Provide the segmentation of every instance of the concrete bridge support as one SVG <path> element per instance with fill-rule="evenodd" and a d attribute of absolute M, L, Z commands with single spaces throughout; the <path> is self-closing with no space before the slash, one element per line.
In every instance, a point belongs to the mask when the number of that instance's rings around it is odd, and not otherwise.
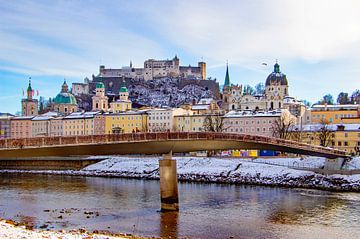
<path fill-rule="evenodd" d="M 172 160 L 172 151 L 168 154 L 164 154 L 162 159 L 159 160 L 160 178 L 160 184 L 161 206 L 161 211 L 179 211 L 178 190 L 178 182 L 177 177 L 176 160 Z"/>

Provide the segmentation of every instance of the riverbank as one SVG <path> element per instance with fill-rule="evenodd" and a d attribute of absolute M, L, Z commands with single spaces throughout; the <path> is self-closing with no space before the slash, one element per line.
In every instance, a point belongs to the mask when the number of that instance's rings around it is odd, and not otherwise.
<path fill-rule="evenodd" d="M 88 232 L 84 229 L 72 230 L 68 232 L 63 230 L 59 231 L 54 231 L 34 229 L 24 225 L 21 225 L 11 220 L 0 219 L 0 238 L 3 239 L 19 239 L 17 238 L 28 239 L 48 238 L 53 239 L 131 239 L 145 239 L 142 237 L 140 237 L 129 235 L 102 234 L 97 232 Z"/>
<path fill-rule="evenodd" d="M 179 181 L 214 183 L 245 184 L 253 185 L 274 186 L 297 188 L 306 188 L 336 191 L 343 191 L 360 192 L 360 174 L 354 175 L 325 175 L 314 173 L 310 169 L 323 167 L 326 159 L 319 157 L 293 158 L 260 158 L 254 159 L 203 157 L 174 157 L 177 161 L 177 171 Z M 1 173 L 23 173 L 46 174 L 54 174 L 78 176 L 89 176 L 112 177 L 147 179 L 159 179 L 159 168 L 158 163 L 159 157 L 130 157 L 108 156 L 102 161 L 78 171 L 67 170 L 65 171 L 56 171 L 42 170 L 36 171 L 14 170 L 2 170 Z M 360 165 L 360 158 L 355 158 L 344 167 L 351 168 L 351 169 Z M 304 168 L 304 166 L 309 168 L 309 171 L 303 170 L 298 170 L 291 167 L 299 167 Z"/>

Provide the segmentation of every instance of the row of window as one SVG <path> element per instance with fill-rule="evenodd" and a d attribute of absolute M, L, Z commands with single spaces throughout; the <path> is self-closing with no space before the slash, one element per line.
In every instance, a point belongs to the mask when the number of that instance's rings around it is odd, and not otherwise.
<path fill-rule="evenodd" d="M 242 121 L 244 120 L 236 121 L 238 120 L 234 121 L 229 121 L 227 120 L 223 123 L 226 125 L 237 125 L 241 124 L 240 125 L 244 124 L 247 125 L 251 122 L 251 124 L 254 124 L 255 122 L 254 120 L 250 121 L 248 120 Z M 262 122 L 264 124 L 268 123 L 271 124 L 272 122 L 272 120 L 261 120 L 263 121 L 258 120 L 257 119 L 256 124 L 260 124 Z"/>
<path fill-rule="evenodd" d="M 250 127 L 252 128 L 246 127 L 244 128 L 242 127 L 238 128 L 232 128 L 226 129 L 223 131 L 228 132 L 271 132 L 272 130 L 271 126 L 270 128 L 262 127 L 264 128 L 256 127 L 258 128 Z"/>

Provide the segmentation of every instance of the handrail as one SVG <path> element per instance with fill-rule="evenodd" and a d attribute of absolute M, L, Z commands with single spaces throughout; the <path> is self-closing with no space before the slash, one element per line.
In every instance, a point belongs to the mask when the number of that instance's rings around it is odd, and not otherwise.
<path fill-rule="evenodd" d="M 135 133 L 112 134 L 94 135 L 61 136 L 59 136 L 13 139 L 9 138 L 0 140 L 0 149 L 22 148 L 27 147 L 58 146 L 62 145 L 106 143 L 121 142 L 148 141 L 177 140 L 231 140 L 255 143 L 262 143 L 310 151 L 315 151 L 328 154 L 339 155 L 345 156 L 347 152 L 343 151 L 304 143 L 265 136 L 215 132 L 139 132 Z"/>

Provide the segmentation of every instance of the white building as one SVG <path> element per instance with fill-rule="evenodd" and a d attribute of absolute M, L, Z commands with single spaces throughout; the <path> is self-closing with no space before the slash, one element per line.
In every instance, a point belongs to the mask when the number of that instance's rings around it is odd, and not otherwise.
<path fill-rule="evenodd" d="M 151 109 L 147 110 L 148 118 L 148 131 L 151 132 L 160 132 L 175 131 L 176 127 L 175 123 L 174 116 L 186 114 L 188 111 L 184 109 L 180 108 L 153 108 L 155 109 Z"/>

